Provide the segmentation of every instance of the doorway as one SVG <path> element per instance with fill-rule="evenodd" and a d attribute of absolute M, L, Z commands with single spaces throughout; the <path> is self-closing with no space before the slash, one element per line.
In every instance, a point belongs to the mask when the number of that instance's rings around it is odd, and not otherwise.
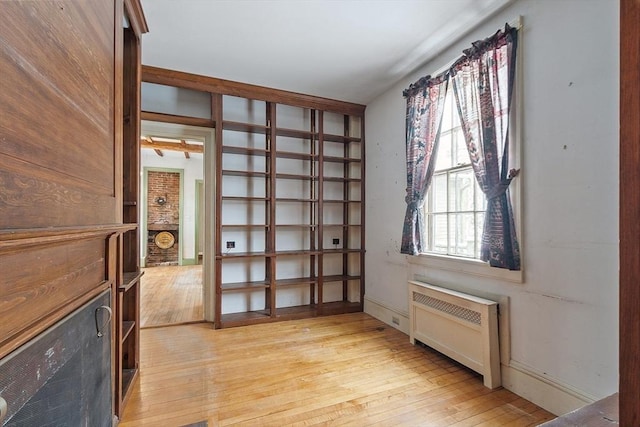
<path fill-rule="evenodd" d="M 140 299 L 140 320 L 142 328 L 208 321 L 212 321 L 214 301 L 212 249 L 211 240 L 212 235 L 213 193 L 208 194 L 207 189 L 213 189 L 213 171 L 209 166 L 213 157 L 213 129 L 174 124 L 142 121 L 141 132 L 141 203 L 140 210 L 141 254 L 140 265 L 144 273 L 141 280 Z"/>

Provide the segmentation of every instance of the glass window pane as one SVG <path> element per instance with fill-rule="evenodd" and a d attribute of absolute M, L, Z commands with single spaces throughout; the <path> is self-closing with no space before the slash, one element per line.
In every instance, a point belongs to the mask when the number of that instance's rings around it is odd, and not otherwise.
<path fill-rule="evenodd" d="M 449 214 L 449 234 L 450 254 L 467 257 L 474 257 L 476 252 L 475 231 L 475 221 L 474 214 L 470 213 L 464 213 L 462 214 Z"/>
<path fill-rule="evenodd" d="M 441 131 L 446 131 L 452 128 L 454 119 L 453 114 L 453 110 L 454 104 L 452 101 L 453 99 L 452 90 L 448 90 L 445 99 L 444 108 L 441 126 Z"/>
<path fill-rule="evenodd" d="M 476 231 L 476 244 L 475 257 L 480 259 L 480 251 L 482 239 L 482 235 L 484 227 L 484 221 L 485 213 L 481 212 L 476 214 L 476 221 L 475 225 Z"/>
<path fill-rule="evenodd" d="M 451 134 L 447 132 L 442 132 L 440 136 L 435 168 L 436 171 L 447 169 L 452 167 L 452 147 Z"/>
<path fill-rule="evenodd" d="M 486 198 L 475 178 L 475 176 L 474 175 L 475 197 L 476 201 L 474 202 L 476 203 L 475 210 L 478 211 L 482 211 L 482 212 L 486 211 Z"/>
<path fill-rule="evenodd" d="M 446 214 L 435 214 L 431 217 L 433 218 L 432 225 L 432 251 L 440 253 L 447 253 L 448 249 L 447 236 L 447 218 Z"/>
<path fill-rule="evenodd" d="M 475 181 L 472 170 L 467 169 L 449 173 L 449 212 L 470 211 L 474 211 L 474 181 Z"/>
<path fill-rule="evenodd" d="M 452 126 L 453 128 L 461 126 L 459 112 L 455 102 L 455 97 L 452 92 L 451 90 L 452 106 Z"/>
<path fill-rule="evenodd" d="M 455 156 L 454 163 L 456 166 L 470 164 L 470 159 L 468 151 L 462 130 L 459 127 L 454 133 L 453 131 L 452 139 L 455 146 Z"/>
<path fill-rule="evenodd" d="M 447 208 L 447 181 L 446 183 L 447 176 L 445 173 L 440 175 L 434 175 L 431 186 L 432 190 L 433 212 L 446 212 Z"/>

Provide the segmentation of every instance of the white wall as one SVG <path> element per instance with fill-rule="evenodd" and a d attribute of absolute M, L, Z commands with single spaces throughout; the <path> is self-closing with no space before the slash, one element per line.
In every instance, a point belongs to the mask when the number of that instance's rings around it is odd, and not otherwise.
<path fill-rule="evenodd" d="M 407 280 L 418 276 L 431 282 L 481 295 L 505 295 L 510 297 L 511 360 L 503 370 L 505 386 L 556 413 L 564 412 L 590 400 L 603 397 L 616 391 L 618 374 L 618 157 L 619 3 L 614 0 L 569 0 L 555 1 L 519 0 L 460 40 L 433 61 L 407 76 L 367 106 L 366 114 L 367 154 L 367 181 L 366 218 L 367 222 L 366 295 L 368 311 L 387 322 L 390 311 L 406 315 L 408 311 Z M 489 36 L 519 15 L 524 18 L 519 51 L 522 61 L 522 165 L 523 233 L 521 237 L 525 283 L 514 283 L 427 268 L 399 253 L 405 206 L 404 118 L 406 105 L 401 91 L 421 77 L 435 72 L 457 57 L 475 40 Z"/>
<path fill-rule="evenodd" d="M 141 149 L 141 170 L 147 167 L 162 168 L 183 169 L 183 203 L 181 215 L 182 233 L 179 240 L 181 245 L 183 259 L 196 260 L 195 248 L 196 216 L 196 180 L 203 180 L 203 163 L 202 154 L 192 153 L 190 159 L 186 159 L 182 152 L 163 151 L 164 157 L 160 157 L 151 149 Z M 142 218 L 146 218 L 146 206 L 142 206 Z M 144 246 L 143 238 L 140 244 Z M 143 247 L 141 253 L 145 256 Z"/>

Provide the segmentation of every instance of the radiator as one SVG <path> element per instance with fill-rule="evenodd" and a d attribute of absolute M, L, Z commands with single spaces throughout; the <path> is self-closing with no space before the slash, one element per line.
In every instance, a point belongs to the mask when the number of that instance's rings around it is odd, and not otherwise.
<path fill-rule="evenodd" d="M 498 334 L 498 303 L 485 299 L 416 281 L 409 281 L 410 342 L 414 344 L 418 341 L 440 352 L 483 375 L 485 386 L 492 389 L 501 386 L 499 339 Z"/>

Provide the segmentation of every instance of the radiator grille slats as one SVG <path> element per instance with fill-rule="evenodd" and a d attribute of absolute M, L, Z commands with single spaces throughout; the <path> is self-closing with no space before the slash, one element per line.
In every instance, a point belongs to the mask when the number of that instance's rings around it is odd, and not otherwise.
<path fill-rule="evenodd" d="M 413 292 L 413 301 L 431 308 L 448 314 L 458 318 L 477 325 L 481 325 L 481 313 L 476 311 L 459 306 L 445 301 L 416 292 Z"/>

